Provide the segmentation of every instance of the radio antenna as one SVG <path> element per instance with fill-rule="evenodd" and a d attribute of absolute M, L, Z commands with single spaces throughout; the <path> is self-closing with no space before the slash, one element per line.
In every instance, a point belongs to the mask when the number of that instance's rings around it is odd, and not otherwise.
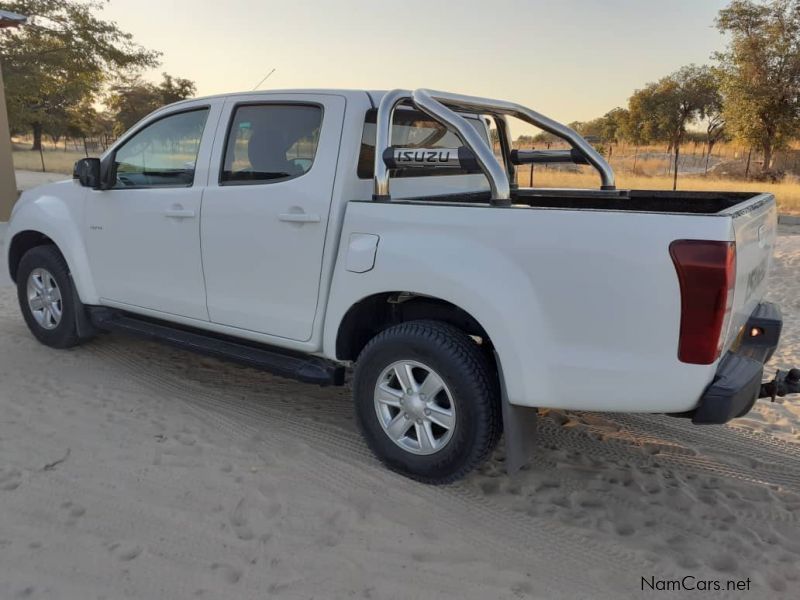
<path fill-rule="evenodd" d="M 268 72 L 256 85 L 253 89 L 252 91 L 255 91 L 275 72 L 276 68 L 274 68 Z"/>

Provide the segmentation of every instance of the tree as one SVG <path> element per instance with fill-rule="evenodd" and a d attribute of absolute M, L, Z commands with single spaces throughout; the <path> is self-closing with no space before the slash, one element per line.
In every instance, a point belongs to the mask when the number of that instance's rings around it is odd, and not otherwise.
<path fill-rule="evenodd" d="M 162 82 L 158 85 L 157 90 L 159 94 L 161 103 L 163 105 L 169 104 L 192 97 L 196 94 L 196 86 L 193 81 L 184 78 L 174 77 L 166 73 L 162 73 Z"/>
<path fill-rule="evenodd" d="M 3 57 L 3 63 L 7 102 L 12 128 L 16 130 L 32 130 L 34 135 L 33 150 L 40 150 L 42 135 L 46 130 L 63 129 L 68 108 L 94 98 L 113 74 L 126 73 L 157 65 L 159 54 L 145 49 L 133 42 L 131 35 L 121 30 L 112 22 L 104 21 L 95 16 L 104 6 L 100 1 L 80 2 L 72 0 L 18 0 L 9 2 L 0 2 L 0 8 L 32 16 L 27 27 L 0 30 L 0 53 Z"/>
<path fill-rule="evenodd" d="M 119 83 L 111 87 L 105 103 L 113 117 L 114 123 L 114 135 L 118 136 L 131 127 L 142 118 L 154 110 L 159 106 L 158 96 L 153 85 L 143 81 L 137 77 Z"/>
<path fill-rule="evenodd" d="M 569 125 L 584 137 L 595 137 L 600 141 L 606 143 L 614 143 L 619 141 L 623 136 L 624 127 L 629 115 L 627 110 L 618 106 L 601 117 L 585 122 L 576 122 Z"/>
<path fill-rule="evenodd" d="M 706 150 L 705 173 L 708 172 L 710 158 L 716 144 L 728 138 L 728 129 L 726 125 L 723 97 L 721 93 L 721 74 L 719 70 L 712 70 L 712 73 L 717 82 L 717 92 L 712 98 L 706 109 L 706 142 L 707 146 Z"/>
<path fill-rule="evenodd" d="M 542 131 L 532 136 L 519 136 L 518 141 L 520 144 L 524 138 L 525 141 L 525 145 L 532 146 L 536 144 L 546 144 L 548 147 L 553 144 L 562 141 L 560 137 L 548 132 Z"/>
<path fill-rule="evenodd" d="M 629 118 L 629 111 L 621 107 L 616 107 L 607 113 L 602 117 L 602 121 L 600 129 L 601 133 L 601 137 L 604 141 L 611 142 L 618 142 L 624 138 L 627 125 Z"/>
<path fill-rule="evenodd" d="M 719 91 L 717 82 L 712 70 L 706 66 L 689 65 L 654 83 L 649 84 L 641 90 L 637 90 L 629 100 L 629 131 L 638 143 L 645 142 L 666 141 L 674 154 L 674 166 L 673 189 L 677 188 L 678 167 L 680 154 L 680 147 L 685 137 L 687 126 L 704 119 L 719 102 Z"/>
<path fill-rule="evenodd" d="M 196 93 L 195 83 L 187 79 L 173 77 L 166 73 L 162 73 L 162 82 L 157 85 L 144 81 L 137 77 L 132 78 L 112 87 L 106 103 L 115 120 L 115 134 L 119 135 L 131 127 L 148 114 L 161 106 L 191 97 Z"/>
<path fill-rule="evenodd" d="M 771 0 L 766 4 L 749 0 L 734 0 L 728 7 L 720 11 L 716 23 L 719 30 L 730 37 L 726 51 L 717 54 L 722 76 L 722 90 L 725 100 L 724 116 L 731 132 L 741 142 L 760 149 L 764 157 L 762 171 L 771 169 L 774 152 L 786 144 L 788 140 L 797 134 L 800 121 L 800 0 Z"/>

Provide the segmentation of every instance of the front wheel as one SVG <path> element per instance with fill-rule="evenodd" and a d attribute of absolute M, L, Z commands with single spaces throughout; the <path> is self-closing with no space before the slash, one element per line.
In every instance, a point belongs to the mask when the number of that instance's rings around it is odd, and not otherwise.
<path fill-rule="evenodd" d="M 22 314 L 31 332 L 42 343 L 53 348 L 68 348 L 84 341 L 78 333 L 75 302 L 76 297 L 66 261 L 54 245 L 36 246 L 25 253 L 20 262 L 17 273 L 17 283 L 18 299 Z"/>
<path fill-rule="evenodd" d="M 449 483 L 462 477 L 486 458 L 497 443 L 501 432 L 501 417 L 497 376 L 486 356 L 472 339 L 459 329 L 437 321 L 414 321 L 394 326 L 382 332 L 366 345 L 357 361 L 354 379 L 354 397 L 358 422 L 370 449 L 390 468 L 412 478 L 428 483 Z"/>

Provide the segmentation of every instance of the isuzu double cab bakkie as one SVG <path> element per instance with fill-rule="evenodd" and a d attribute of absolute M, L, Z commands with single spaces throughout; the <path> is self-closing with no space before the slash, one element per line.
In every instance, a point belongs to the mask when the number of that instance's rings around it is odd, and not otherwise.
<path fill-rule="evenodd" d="M 696 423 L 722 423 L 748 412 L 757 398 L 797 391 L 796 370 L 762 386 L 763 366 L 777 346 L 782 322 L 778 306 L 763 301 L 776 231 L 776 205 L 770 194 L 616 190 L 612 169 L 597 151 L 572 130 L 518 104 L 426 90 L 363 91 L 303 90 L 235 94 L 183 101 L 157 110 L 126 133 L 101 158 L 78 161 L 73 179 L 27 191 L 14 207 L 7 234 L 7 262 L 28 327 L 40 342 L 59 349 L 74 346 L 107 329 L 139 334 L 317 384 L 344 384 L 346 366 L 353 364 L 352 386 L 357 419 L 369 447 L 391 468 L 427 483 L 457 480 L 487 457 L 505 429 L 508 446 L 515 448 L 527 431 L 517 422 L 538 407 L 667 413 L 689 417 Z M 600 175 L 599 189 L 535 189 L 516 186 L 516 166 L 566 161 L 593 166 Z M 506 118 L 515 117 L 563 138 L 570 150 L 513 150 Z"/>

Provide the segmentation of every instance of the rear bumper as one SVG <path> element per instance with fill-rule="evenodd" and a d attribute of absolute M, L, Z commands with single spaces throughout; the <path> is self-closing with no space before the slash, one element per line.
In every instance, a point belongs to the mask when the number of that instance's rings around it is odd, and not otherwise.
<path fill-rule="evenodd" d="M 692 415 L 692 421 L 696 424 L 720 424 L 744 415 L 751 409 L 760 393 L 764 365 L 772 356 L 779 342 L 783 321 L 778 305 L 766 302 L 760 304 L 753 313 L 744 328 L 743 335 L 739 346 L 727 353 L 719 363 L 714 379 L 705 391 Z M 750 332 L 755 328 L 759 330 L 759 335 L 752 337 Z"/>

